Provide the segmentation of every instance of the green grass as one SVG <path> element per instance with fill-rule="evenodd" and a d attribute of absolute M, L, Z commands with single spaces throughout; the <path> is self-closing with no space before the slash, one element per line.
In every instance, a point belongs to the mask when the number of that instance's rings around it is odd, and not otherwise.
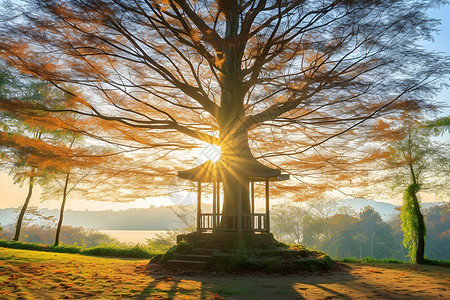
<path fill-rule="evenodd" d="M 450 261 L 437 260 L 431 259 L 425 259 L 425 263 L 423 264 L 430 265 L 446 267 L 450 268 Z"/>
<path fill-rule="evenodd" d="M 149 259 L 124 259 L 87 256 L 72 254 L 0 248 L 0 299 L 46 299 L 50 300 L 69 299 L 184 299 L 188 300 L 199 299 L 211 300 L 228 299 L 306 299 L 313 298 L 328 299 L 345 296 L 351 291 L 353 298 L 363 299 L 370 295 L 387 295 L 388 290 L 395 290 L 395 297 L 404 299 L 415 298 L 438 299 L 448 294 L 448 283 L 450 279 L 450 270 L 438 266 L 418 265 L 413 268 L 408 264 L 356 264 L 347 272 L 330 272 L 325 275 L 302 274 L 285 276 L 266 276 L 233 275 L 216 273 L 196 274 L 162 274 L 146 268 Z"/>
<path fill-rule="evenodd" d="M 348 258 L 338 259 L 334 259 L 337 261 L 341 261 L 345 263 L 388 263 L 403 264 L 407 264 L 411 262 L 403 261 L 391 258 L 377 259 L 370 257 L 366 257 L 362 259 L 359 259 L 355 257 L 350 257 Z M 427 265 L 439 266 L 444 267 L 450 267 L 450 261 L 435 260 L 431 259 L 426 259 L 424 264 Z"/>
<path fill-rule="evenodd" d="M 147 259 L 161 253 L 138 244 L 133 246 L 125 245 L 103 245 L 89 248 L 85 248 L 74 246 L 60 245 L 62 246 L 51 246 L 35 243 L 15 242 L 11 242 L 3 240 L 0 240 L 0 247 L 28 250 L 62 253 L 79 254 L 84 255 L 109 257 L 132 258 L 138 258 Z"/>
<path fill-rule="evenodd" d="M 366 257 L 362 259 L 359 259 L 355 257 L 348 257 L 350 258 L 336 259 L 335 260 L 344 262 L 345 263 L 397 263 L 399 264 L 406 263 L 406 262 L 399 260 L 391 258 L 376 259 L 371 257 Z"/>
<path fill-rule="evenodd" d="M 146 248 L 140 245 L 136 245 L 130 248 L 123 248 L 111 245 L 112 246 L 100 246 L 81 250 L 79 254 L 85 255 L 110 257 L 133 258 L 140 258 L 144 259 L 152 257 L 160 253 L 152 253 Z"/>

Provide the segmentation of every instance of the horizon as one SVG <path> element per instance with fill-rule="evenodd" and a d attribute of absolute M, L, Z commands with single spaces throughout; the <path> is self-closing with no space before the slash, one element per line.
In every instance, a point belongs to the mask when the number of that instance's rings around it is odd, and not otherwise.
<path fill-rule="evenodd" d="M 127 206 L 121 207 L 96 209 L 96 207 L 87 207 L 83 209 L 75 208 L 66 208 L 65 211 L 84 212 L 121 212 L 131 210 L 168 208 L 171 207 L 182 207 L 195 206 L 195 204 L 180 204 L 168 203 L 166 204 L 159 204 L 161 205 L 149 204 L 148 206 L 136 207 L 131 207 Z M 395 202 L 400 202 L 398 201 L 392 201 L 394 202 L 385 201 L 386 199 L 377 200 L 368 198 L 358 197 L 344 197 L 335 201 L 339 203 L 352 200 L 365 201 L 391 205 L 395 207 L 399 207 L 403 204 L 399 203 L 392 203 Z M 448 203 L 448 200 L 441 200 L 435 199 L 431 197 L 424 197 L 426 201 L 421 201 L 421 203 L 429 205 L 430 204 L 441 204 Z M 61 208 L 57 206 L 51 207 L 34 205 L 30 202 L 29 208 L 37 208 L 40 210 L 58 210 Z M 0 205 L 0 210 L 13 209 L 17 209 L 19 206 L 6 206 Z M 271 206 L 281 204 L 285 202 L 290 202 L 287 200 L 282 200 L 275 203 L 271 203 Z M 202 202 L 202 207 L 207 206 L 213 204 L 210 202 Z M 306 200 L 308 201 L 296 202 L 292 202 L 299 204 L 306 203 L 314 200 Z M 98 202 L 101 204 L 108 201 L 85 201 L 88 202 Z M 264 207 L 262 206 L 257 206 L 257 210 L 260 210 Z M 113 204 L 127 204 L 125 203 L 117 203 L 113 202 Z M 58 200 L 53 200 L 56 202 Z"/>

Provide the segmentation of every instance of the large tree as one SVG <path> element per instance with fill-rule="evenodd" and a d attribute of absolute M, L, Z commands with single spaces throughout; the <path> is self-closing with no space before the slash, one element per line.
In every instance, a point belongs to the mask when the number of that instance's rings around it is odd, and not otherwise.
<path fill-rule="evenodd" d="M 237 212 L 238 194 L 242 195 L 242 212 L 249 212 L 248 179 L 244 175 L 240 161 L 255 157 L 294 175 L 306 193 L 338 187 L 337 180 L 350 180 L 359 165 L 379 154 L 369 144 L 361 143 L 389 136 L 385 124 L 406 116 L 408 111 L 431 106 L 426 100 L 438 87 L 438 78 L 449 71 L 447 60 L 418 46 L 423 38 L 430 38 L 437 21 L 426 16 L 426 10 L 440 1 L 392 0 L 388 1 L 238 0 L 222 1 L 156 0 L 46 1 L 28 0 L 15 18 L 14 11 L 7 11 L 0 26 L 0 54 L 23 71 L 49 81 L 72 94 L 61 109 L 53 109 L 41 104 L 40 109 L 55 113 L 70 123 L 64 113 L 78 113 L 84 121 L 70 125 L 84 132 L 131 146 L 144 145 L 155 150 L 150 154 L 169 157 L 173 150 L 188 149 L 206 143 L 218 144 L 222 149 L 221 160 L 230 167 L 224 172 L 224 214 Z"/>

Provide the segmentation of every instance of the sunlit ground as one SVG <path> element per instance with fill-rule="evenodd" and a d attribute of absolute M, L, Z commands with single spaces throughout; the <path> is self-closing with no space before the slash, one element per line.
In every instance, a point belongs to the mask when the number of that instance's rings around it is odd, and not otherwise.
<path fill-rule="evenodd" d="M 417 266 L 405 264 L 352 264 L 342 270 L 324 273 L 310 273 L 286 276 L 210 274 L 201 276 L 174 275 L 149 272 L 145 267 L 147 260 L 137 260 L 98 258 L 67 254 L 61 254 L 0 248 L 0 299 L 144 299 L 365 299 L 369 298 L 378 299 L 450 299 L 450 269 L 430 266 Z"/>

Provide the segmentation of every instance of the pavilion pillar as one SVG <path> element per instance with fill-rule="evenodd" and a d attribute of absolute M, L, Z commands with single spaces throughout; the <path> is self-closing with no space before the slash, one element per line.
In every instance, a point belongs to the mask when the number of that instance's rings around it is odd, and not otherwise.
<path fill-rule="evenodd" d="M 197 190 L 197 232 L 200 233 L 201 231 L 201 221 L 202 223 L 201 216 L 201 183 L 202 182 L 198 181 Z"/>
<path fill-rule="evenodd" d="M 250 181 L 251 189 L 250 188 L 251 206 L 251 212 L 250 217 L 251 227 L 252 231 L 254 229 L 255 221 L 254 217 L 255 207 L 255 196 L 254 185 L 254 181 Z"/>
<path fill-rule="evenodd" d="M 240 184 L 238 187 L 238 198 L 237 217 L 237 224 L 238 234 L 241 234 L 242 232 L 242 211 L 242 187 Z"/>
<path fill-rule="evenodd" d="M 254 181 L 251 181 L 251 213 L 253 214 L 255 211 L 255 194 L 254 185 Z"/>
<path fill-rule="evenodd" d="M 213 225 L 213 231 L 216 227 L 217 217 L 217 182 L 215 181 L 213 181 L 213 221 L 212 219 Z"/>
<path fill-rule="evenodd" d="M 265 195 L 266 201 L 265 205 L 266 211 L 266 229 L 269 234 L 270 230 L 270 215 L 269 198 L 269 180 L 270 179 L 266 178 L 265 191 Z"/>
<path fill-rule="evenodd" d="M 218 181 L 217 184 L 217 195 L 216 197 L 217 203 L 216 207 L 217 211 L 217 219 L 216 223 L 217 225 L 220 224 L 221 220 L 221 216 L 220 201 L 220 189 L 221 191 L 220 181 Z"/>

